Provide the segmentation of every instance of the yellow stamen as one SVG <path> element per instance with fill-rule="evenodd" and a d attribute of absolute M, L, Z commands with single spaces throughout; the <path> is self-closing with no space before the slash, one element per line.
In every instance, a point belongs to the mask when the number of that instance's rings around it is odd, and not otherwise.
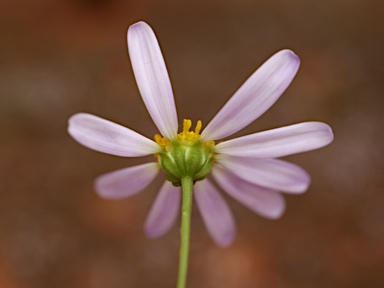
<path fill-rule="evenodd" d="M 192 121 L 189 119 L 184 119 L 183 122 L 183 130 L 182 132 L 177 134 L 177 139 L 175 140 L 181 144 L 189 146 L 196 142 L 196 141 L 200 139 L 200 132 L 202 128 L 202 121 L 200 120 L 197 121 L 194 131 L 190 131 L 190 130 L 192 126 Z M 172 145 L 171 140 L 168 139 L 163 137 L 159 134 L 154 135 L 155 142 L 160 145 L 164 150 L 168 151 L 170 150 Z M 215 141 L 210 141 L 203 143 L 205 147 L 211 147 L 215 145 Z"/>
<path fill-rule="evenodd" d="M 192 125 L 192 121 L 189 119 L 184 119 L 183 122 L 183 132 L 181 133 L 188 133 Z"/>
<path fill-rule="evenodd" d="M 200 134 L 199 133 L 201 129 L 202 124 L 200 120 L 198 121 L 196 126 L 195 131 L 189 131 L 192 125 L 192 121 L 189 119 L 184 119 L 183 124 L 183 131 L 177 135 L 177 140 L 181 143 L 188 145 L 192 144 L 200 138 Z"/>
<path fill-rule="evenodd" d="M 212 148 L 216 145 L 215 144 L 214 140 L 209 140 L 211 141 L 204 142 L 205 147 L 209 147 Z"/>
<path fill-rule="evenodd" d="M 154 137 L 156 143 L 160 145 L 163 149 L 167 150 L 168 145 L 169 147 L 170 142 L 167 138 L 163 138 L 160 134 L 156 134 Z"/>
<path fill-rule="evenodd" d="M 199 134 L 202 127 L 202 121 L 200 120 L 198 120 L 195 128 L 195 133 L 198 134 Z"/>

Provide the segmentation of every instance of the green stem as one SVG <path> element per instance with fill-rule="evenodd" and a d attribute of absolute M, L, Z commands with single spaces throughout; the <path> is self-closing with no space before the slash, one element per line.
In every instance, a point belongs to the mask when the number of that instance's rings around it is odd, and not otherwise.
<path fill-rule="evenodd" d="M 182 206 L 181 217 L 180 240 L 179 265 L 177 288 L 185 288 L 187 280 L 188 260 L 189 253 L 190 231 L 190 226 L 192 210 L 193 188 L 193 181 L 191 177 L 185 177 L 181 179 L 182 189 Z"/>

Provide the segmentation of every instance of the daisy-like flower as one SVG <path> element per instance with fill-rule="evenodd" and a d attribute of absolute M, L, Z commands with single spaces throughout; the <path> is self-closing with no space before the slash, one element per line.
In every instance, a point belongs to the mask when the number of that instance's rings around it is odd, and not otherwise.
<path fill-rule="evenodd" d="M 185 177 L 190 177 L 194 184 L 193 194 L 209 234 L 217 245 L 225 247 L 232 243 L 236 234 L 236 227 L 234 218 L 226 202 L 217 189 L 207 177 L 210 173 L 219 186 L 232 197 L 263 217 L 274 219 L 279 218 L 285 210 L 285 202 L 281 193 L 299 194 L 306 191 L 311 180 L 307 172 L 296 165 L 276 158 L 320 148 L 332 142 L 333 136 L 331 129 L 328 125 L 320 122 L 305 122 L 257 133 L 218 143 L 216 141 L 229 136 L 242 129 L 255 120 L 274 104 L 292 81 L 298 70 L 300 63 L 299 57 L 289 50 L 282 50 L 271 57 L 255 72 L 248 79 L 201 132 L 202 122 L 198 121 L 194 131 L 190 131 L 193 122 L 187 119 L 183 121 L 183 129 L 179 134 L 176 109 L 171 84 L 158 42 L 152 29 L 143 21 L 130 26 L 128 33 L 128 47 L 135 78 L 143 100 L 149 113 L 160 133 L 155 136 L 153 141 L 130 129 L 90 114 L 80 113 L 70 117 L 68 131 L 72 137 L 84 146 L 100 152 L 123 157 L 136 157 L 155 154 L 154 162 L 123 169 L 100 176 L 95 182 L 95 189 L 102 198 L 119 199 L 139 193 L 162 171 L 166 179 L 156 198 L 145 222 L 145 232 L 150 237 L 159 237 L 170 229 L 176 220 L 181 207 L 181 180 Z"/>

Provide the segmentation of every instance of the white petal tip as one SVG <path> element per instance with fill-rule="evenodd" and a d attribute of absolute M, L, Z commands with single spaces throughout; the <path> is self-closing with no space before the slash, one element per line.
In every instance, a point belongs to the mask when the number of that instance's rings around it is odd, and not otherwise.
<path fill-rule="evenodd" d="M 101 183 L 100 182 L 98 178 L 97 178 L 94 183 L 94 189 L 97 195 L 101 198 L 107 200 L 117 200 L 121 198 L 119 197 L 115 197 L 110 195 L 110 193 L 105 189 L 103 184 Z"/>
<path fill-rule="evenodd" d="M 292 51 L 293 50 L 288 49 L 284 49 L 280 51 L 276 54 L 279 54 L 288 58 L 290 57 L 293 60 L 300 62 L 300 59 L 297 54 Z"/>
<path fill-rule="evenodd" d="M 81 118 L 90 116 L 90 114 L 82 112 L 78 113 L 77 113 L 71 116 L 68 120 L 68 132 L 70 132 L 71 126 L 72 128 L 77 119 L 81 119 Z"/>
<path fill-rule="evenodd" d="M 334 136 L 332 128 L 328 125 L 324 123 L 322 123 L 324 126 L 324 130 L 327 134 L 325 138 L 327 139 L 324 141 L 328 143 L 323 146 L 330 144 L 334 140 Z"/>
<path fill-rule="evenodd" d="M 273 211 L 270 211 L 270 214 L 266 215 L 267 214 L 263 215 L 263 217 L 268 219 L 271 220 L 276 220 L 280 219 L 283 215 L 286 209 L 285 204 L 283 208 L 282 206 L 282 209 Z"/>
<path fill-rule="evenodd" d="M 309 187 L 311 183 L 311 178 L 309 174 L 303 168 L 302 171 L 302 177 L 300 180 L 299 178 L 297 182 L 293 187 L 295 188 L 289 191 L 282 191 L 283 193 L 296 194 L 303 194 L 308 191 Z"/>
<path fill-rule="evenodd" d="M 214 240 L 215 244 L 221 248 L 227 248 L 232 245 L 234 241 L 236 236 L 236 232 L 235 231 L 228 235 L 227 235 L 225 239 L 221 239 L 220 242 L 216 240 Z"/>
<path fill-rule="evenodd" d="M 140 21 L 138 22 L 137 22 L 129 26 L 128 30 L 129 31 L 127 32 L 132 31 L 136 29 L 148 29 L 148 28 L 152 30 L 150 26 L 145 22 L 144 21 Z"/>
<path fill-rule="evenodd" d="M 303 194 L 307 192 L 310 185 L 310 182 L 306 183 L 304 183 L 294 191 L 289 192 L 292 194 Z M 288 191 L 287 193 L 289 193 Z"/>

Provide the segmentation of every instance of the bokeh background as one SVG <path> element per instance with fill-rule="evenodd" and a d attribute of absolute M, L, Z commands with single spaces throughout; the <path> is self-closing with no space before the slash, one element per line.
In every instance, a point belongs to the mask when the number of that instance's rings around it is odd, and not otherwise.
<path fill-rule="evenodd" d="M 81 288 L 174 287 L 177 271 L 178 249 L 178 227 L 160 239 L 146 239 L 142 226 L 162 180 L 158 179 L 143 192 L 129 199 L 117 201 L 100 200 L 93 191 L 93 179 L 103 173 L 144 162 L 151 158 L 124 159 L 94 152 L 81 146 L 71 139 L 66 132 L 67 120 L 72 114 L 83 111 L 95 114 L 133 128 L 151 138 L 156 132 L 138 92 L 127 55 L 126 32 L 129 25 L 140 20 L 147 20 L 157 33 L 172 81 L 180 120 L 187 117 L 207 123 L 231 95 L 260 64 L 279 49 L 290 48 L 301 57 L 302 65 L 293 83 L 279 101 L 264 115 L 237 135 L 310 120 L 325 121 L 334 128 L 335 142 L 324 149 L 285 158 L 304 167 L 312 176 L 312 185 L 306 194 L 298 196 L 287 195 L 287 212 L 277 221 L 265 220 L 227 197 L 238 223 L 238 238 L 227 250 L 216 247 L 207 234 L 198 211 L 194 209 L 189 278 L 189 287 L 255 288 L 384 287 L 384 166 L 383 162 L 384 42 L 384 2 L 379 0 L 287 0 L 165 1 L 81 0 L 1 0 L 0 5 L 0 164 L 0 288 Z"/>

